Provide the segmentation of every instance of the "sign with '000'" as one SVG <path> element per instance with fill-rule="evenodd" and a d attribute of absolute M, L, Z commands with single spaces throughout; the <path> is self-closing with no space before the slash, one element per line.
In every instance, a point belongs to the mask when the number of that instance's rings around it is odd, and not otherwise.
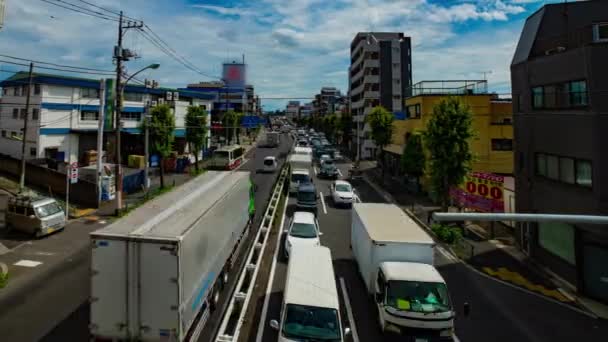
<path fill-rule="evenodd" d="M 504 177 L 502 176 L 489 173 L 477 172 L 473 172 L 466 176 L 464 182 L 458 187 L 450 189 L 450 195 L 460 206 L 485 212 L 504 212 L 504 201 L 503 197 L 504 181 Z"/>

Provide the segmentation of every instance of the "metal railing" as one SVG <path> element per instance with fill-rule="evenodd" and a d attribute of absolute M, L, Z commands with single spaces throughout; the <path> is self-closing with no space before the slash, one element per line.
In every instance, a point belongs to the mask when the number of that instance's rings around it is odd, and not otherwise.
<path fill-rule="evenodd" d="M 279 203 L 283 194 L 283 189 L 287 175 L 287 167 L 283 167 L 282 171 L 274 188 L 260 227 L 257 233 L 247 257 L 245 265 L 239 276 L 236 288 L 231 298 L 227 309 L 223 317 L 217 334 L 215 338 L 215 342 L 233 342 L 238 341 L 241 328 L 244 322 L 248 307 L 254 288 L 270 232 L 273 225 Z"/>

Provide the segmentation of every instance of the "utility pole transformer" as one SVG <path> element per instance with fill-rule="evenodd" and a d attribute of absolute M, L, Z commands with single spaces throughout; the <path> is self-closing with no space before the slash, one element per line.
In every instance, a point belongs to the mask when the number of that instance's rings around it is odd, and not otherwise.
<path fill-rule="evenodd" d="M 127 50 L 123 50 L 122 44 L 122 40 L 125 30 L 133 28 L 140 29 L 143 27 L 143 21 L 135 22 L 129 21 L 123 26 L 123 13 L 121 10 L 119 19 L 118 40 L 117 45 L 114 50 L 114 55 L 113 57 L 116 62 L 116 77 L 115 122 L 116 148 L 115 167 L 116 204 L 116 213 L 119 214 L 122 207 L 122 181 L 121 158 L 121 123 L 122 101 L 122 88 L 127 85 L 122 85 L 122 73 L 123 61 L 128 61 L 132 56 L 131 52 Z"/>

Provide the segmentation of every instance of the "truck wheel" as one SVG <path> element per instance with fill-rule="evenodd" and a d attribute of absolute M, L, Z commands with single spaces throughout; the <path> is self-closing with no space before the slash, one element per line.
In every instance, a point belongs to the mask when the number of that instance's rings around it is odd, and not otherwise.
<path fill-rule="evenodd" d="M 217 285 L 216 285 L 213 290 L 209 305 L 210 309 L 212 312 L 215 311 L 219 303 L 220 291 L 217 287 Z"/>

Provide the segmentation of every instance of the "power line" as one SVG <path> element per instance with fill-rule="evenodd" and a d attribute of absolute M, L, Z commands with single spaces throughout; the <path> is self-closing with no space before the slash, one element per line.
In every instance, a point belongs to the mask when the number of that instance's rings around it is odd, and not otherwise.
<path fill-rule="evenodd" d="M 63 8 L 69 10 L 79 13 L 102 19 L 110 21 L 114 21 L 118 22 L 120 20 L 117 18 L 113 18 L 105 15 L 101 15 L 95 14 L 99 12 L 97 12 L 89 10 L 85 11 L 79 10 L 76 8 L 70 7 L 48 0 L 40 0 L 42 1 L 49 4 Z M 68 2 L 60 1 L 66 3 Z M 69 4 L 73 6 L 75 5 L 71 4 Z M 61 0 L 56 0 L 59 1 Z"/>
<path fill-rule="evenodd" d="M 84 70 L 101 72 L 108 73 L 112 73 L 112 71 L 93 68 L 81 67 L 66 65 L 64 65 L 53 63 L 41 61 L 24 58 L 16 57 L 8 55 L 0 54 L 0 57 L 8 58 L 18 60 L 30 62 L 37 64 L 41 64 L 54 66 L 56 67 L 67 68 Z"/>
<path fill-rule="evenodd" d="M 103 72 L 83 71 L 73 70 L 69 70 L 51 67 L 37 66 L 36 67 L 36 68 L 48 70 L 62 71 L 67 72 L 85 74 L 89 74 L 100 75 L 109 76 L 112 75 L 106 72 L 102 73 Z M 0 59 L 0 63 L 4 63 L 23 66 L 29 66 L 29 64 L 20 63 L 11 61 L 1 60 Z"/>
<path fill-rule="evenodd" d="M 89 2 L 84 0 L 78 0 L 92 7 L 97 8 L 106 12 L 113 14 L 117 16 L 120 16 L 120 12 L 114 11 L 95 4 Z M 127 16 L 123 14 L 123 17 L 134 21 L 138 21 L 137 19 Z"/>

